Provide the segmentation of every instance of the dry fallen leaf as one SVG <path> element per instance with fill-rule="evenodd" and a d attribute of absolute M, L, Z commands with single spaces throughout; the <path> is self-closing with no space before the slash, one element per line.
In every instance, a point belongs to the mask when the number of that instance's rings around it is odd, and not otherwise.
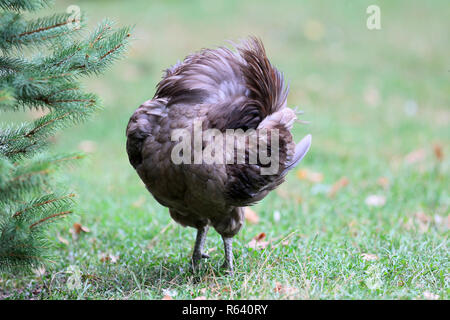
<path fill-rule="evenodd" d="M 377 255 L 368 253 L 364 253 L 362 254 L 361 255 L 362 259 L 366 261 L 374 261 L 379 260 L 379 257 Z"/>
<path fill-rule="evenodd" d="M 73 232 L 77 233 L 75 234 L 80 234 L 82 232 L 86 232 L 86 233 L 90 232 L 90 229 L 84 226 L 79 223 L 74 223 L 73 228 Z"/>
<path fill-rule="evenodd" d="M 287 286 L 278 282 L 276 282 L 274 290 L 277 294 L 278 293 L 289 296 L 294 294 L 297 293 L 298 289 L 293 287 Z"/>
<path fill-rule="evenodd" d="M 343 177 L 334 183 L 334 184 L 328 194 L 329 197 L 334 197 L 338 191 L 348 185 L 349 181 L 347 177 Z"/>
<path fill-rule="evenodd" d="M 297 178 L 301 180 L 306 180 L 314 183 L 318 183 L 323 181 L 323 175 L 322 173 L 310 171 L 306 169 L 301 169 L 296 172 L 296 174 Z"/>
<path fill-rule="evenodd" d="M 101 253 L 100 256 L 100 260 L 101 262 L 105 262 L 110 260 L 109 255 L 104 253 Z"/>
<path fill-rule="evenodd" d="M 70 232 L 73 234 L 77 234 L 77 235 L 81 233 L 81 224 L 79 223 L 74 223 L 72 229 L 71 227 Z"/>
<path fill-rule="evenodd" d="M 434 144 L 433 147 L 434 154 L 437 160 L 441 162 L 443 161 L 444 157 L 443 149 L 441 145 L 439 144 Z"/>
<path fill-rule="evenodd" d="M 72 228 L 69 229 L 69 231 L 72 235 L 72 238 L 75 240 L 77 240 L 80 233 L 82 232 L 86 232 L 86 233 L 90 232 L 89 228 L 86 227 L 81 225 L 80 223 L 74 223 L 72 227 Z"/>
<path fill-rule="evenodd" d="M 256 241 L 260 241 L 264 239 L 266 236 L 267 235 L 263 232 L 261 233 L 254 237 L 254 238 Z"/>
<path fill-rule="evenodd" d="M 106 253 L 101 253 L 100 256 L 100 261 L 103 262 L 108 262 L 115 263 L 119 260 L 120 256 L 119 255 L 115 255 Z"/>
<path fill-rule="evenodd" d="M 257 213 L 249 207 L 245 207 L 244 212 L 245 217 L 246 221 L 247 221 L 252 224 L 257 224 L 259 221 L 259 217 Z"/>
<path fill-rule="evenodd" d="M 258 249 L 262 249 L 266 248 L 269 243 L 268 241 L 263 241 L 267 235 L 263 232 L 253 238 L 247 245 L 248 247 L 256 250 Z"/>
<path fill-rule="evenodd" d="M 365 199 L 365 203 L 369 206 L 379 207 L 384 206 L 386 202 L 386 198 L 384 196 L 380 195 L 370 195 Z"/>

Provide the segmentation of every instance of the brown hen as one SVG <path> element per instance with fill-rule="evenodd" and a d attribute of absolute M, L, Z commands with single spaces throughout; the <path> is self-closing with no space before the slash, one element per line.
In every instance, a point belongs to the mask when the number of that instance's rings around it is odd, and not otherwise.
<path fill-rule="evenodd" d="M 225 249 L 225 266 L 231 273 L 233 269 L 232 248 L 232 237 L 238 233 L 244 222 L 243 208 L 260 200 L 284 181 L 287 172 L 298 164 L 310 147 L 311 138 L 309 134 L 296 145 L 292 140 L 291 129 L 297 114 L 286 105 L 288 91 L 281 73 L 269 63 L 261 40 L 251 38 L 236 46 L 235 52 L 223 47 L 214 50 L 206 49 L 191 55 L 167 70 L 152 100 L 145 101 L 132 115 L 126 131 L 129 160 L 148 190 L 160 204 L 169 208 L 170 215 L 179 224 L 192 227 L 198 230 L 192 257 L 194 270 L 201 258 L 209 257 L 202 252 L 207 232 L 210 225 L 222 236 Z M 228 135 L 222 141 L 218 135 L 203 135 L 200 140 L 195 141 L 196 127 L 204 133 L 209 129 L 215 129 L 215 133 L 244 132 L 244 140 L 228 140 Z M 207 151 L 212 151 L 213 161 L 196 157 Z M 184 147 L 192 148 L 179 150 L 180 140 L 185 140 Z M 265 161 L 259 151 L 265 151 L 267 156 Z M 251 141 L 256 141 L 258 146 L 256 150 Z"/>

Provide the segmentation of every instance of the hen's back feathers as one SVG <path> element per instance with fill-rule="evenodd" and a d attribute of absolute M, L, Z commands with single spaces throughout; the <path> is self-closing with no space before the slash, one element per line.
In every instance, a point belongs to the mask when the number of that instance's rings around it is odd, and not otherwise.
<path fill-rule="evenodd" d="M 285 86 L 282 74 L 270 64 L 262 42 L 256 38 L 251 38 L 237 46 L 237 52 L 222 47 L 214 50 L 206 49 L 189 56 L 182 62 L 167 70 L 164 79 L 158 84 L 155 98 L 167 97 L 169 106 L 176 103 L 193 104 L 203 103 L 216 106 L 217 111 L 212 113 L 209 117 L 215 128 L 220 130 L 229 129 L 256 129 L 259 123 L 266 117 L 279 110 L 285 105 L 288 91 Z M 221 117 L 220 112 L 226 112 L 226 117 Z M 216 120 L 226 118 L 221 122 Z"/>

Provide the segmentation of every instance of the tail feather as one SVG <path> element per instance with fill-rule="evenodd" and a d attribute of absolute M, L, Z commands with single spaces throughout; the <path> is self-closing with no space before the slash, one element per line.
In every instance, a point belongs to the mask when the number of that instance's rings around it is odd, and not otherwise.
<path fill-rule="evenodd" d="M 286 175 L 288 171 L 296 167 L 303 158 L 307 153 L 308 152 L 311 145 L 311 142 L 312 138 L 311 134 L 309 134 L 303 138 L 300 142 L 296 144 L 293 159 L 290 163 L 286 166 L 281 175 L 282 176 Z"/>
<path fill-rule="evenodd" d="M 288 89 L 285 85 L 283 75 L 274 67 L 270 63 L 266 55 L 265 49 L 260 39 L 252 37 L 237 47 L 239 53 L 245 62 L 240 66 L 248 89 L 250 92 L 251 103 L 257 105 L 262 114 L 262 119 L 273 113 L 281 109 L 285 104 L 287 99 Z"/>

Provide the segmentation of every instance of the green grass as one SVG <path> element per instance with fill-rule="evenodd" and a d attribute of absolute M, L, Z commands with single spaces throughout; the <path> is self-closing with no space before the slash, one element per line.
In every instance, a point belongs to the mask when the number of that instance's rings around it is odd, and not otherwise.
<path fill-rule="evenodd" d="M 64 178 L 67 185 L 78 192 L 77 214 L 54 230 L 55 260 L 42 275 L 2 275 L 0 279 L 0 298 L 77 299 L 160 299 L 169 291 L 174 299 L 192 299 L 200 295 L 212 299 L 423 299 L 427 291 L 447 300 L 450 294 L 447 240 L 449 223 L 450 97 L 450 55 L 448 1 L 380 1 L 382 30 L 367 31 L 365 9 L 372 1 L 194 1 L 72 1 L 58 1 L 57 9 L 63 10 L 70 4 L 76 4 L 89 13 L 92 24 L 107 16 L 123 24 L 135 24 L 134 40 L 128 59 L 120 62 L 103 77 L 86 82 L 86 86 L 104 98 L 105 109 L 86 125 L 68 130 L 57 137 L 55 151 L 72 151 L 84 140 L 94 141 L 97 149 L 81 166 L 68 171 Z M 212 255 L 197 274 L 191 274 L 188 266 L 195 235 L 195 229 L 183 228 L 171 221 L 167 210 L 156 203 L 146 190 L 129 164 L 125 150 L 125 128 L 131 114 L 140 103 L 152 97 L 162 70 L 196 49 L 224 44 L 227 39 L 235 40 L 251 34 L 263 38 L 270 59 L 290 81 L 289 106 L 299 105 L 305 112 L 303 118 L 312 122 L 308 126 L 296 125 L 294 134 L 297 141 L 307 133 L 313 134 L 312 149 L 297 169 L 323 173 L 323 181 L 314 183 L 290 174 L 286 183 L 253 208 L 261 218 L 258 224 L 246 224 L 234 242 L 235 276 L 229 278 L 219 270 L 224 254 L 219 234 L 211 229 L 206 245 Z M 70 290 L 67 286 L 69 265 L 81 269 L 82 288 Z M 262 231 L 272 243 L 261 251 L 248 248 L 247 243 Z M 74 221 L 91 229 L 73 241 L 69 230 Z M 369 207 L 364 200 L 373 194 L 384 196 L 387 202 L 381 207 Z M 347 177 L 350 183 L 331 198 L 328 189 L 342 177 Z M 424 158 L 412 164 L 406 160 L 406 154 L 423 148 Z M 433 151 L 433 145 L 443 146 L 444 158 L 439 162 Z M 117 262 L 101 261 L 102 253 L 120 257 Z M 387 177 L 390 186 L 384 188 L 378 183 L 379 177 Z M 363 253 L 376 255 L 379 260 L 365 261 Z M 408 106 L 418 106 L 414 114 L 408 113 Z M 279 211 L 281 219 L 274 221 L 274 211 Z M 58 236 L 68 240 L 68 245 L 59 241 Z M 312 25 L 312 35 L 304 29 Z"/>

